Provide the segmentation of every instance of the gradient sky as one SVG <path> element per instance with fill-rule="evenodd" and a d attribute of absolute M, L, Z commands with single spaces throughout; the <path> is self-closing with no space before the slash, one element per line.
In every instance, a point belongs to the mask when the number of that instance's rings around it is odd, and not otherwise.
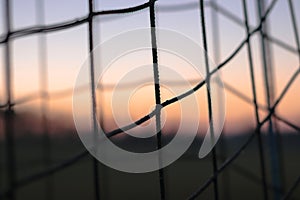
<path fill-rule="evenodd" d="M 88 46 L 87 25 L 85 24 L 71 29 L 47 34 L 47 49 L 49 84 L 50 92 L 61 90 L 73 87 L 78 71 L 88 55 Z M 12 42 L 12 55 L 14 100 L 37 92 L 39 88 L 38 53 L 38 34 L 16 39 Z M 200 17 L 198 1 L 160 0 L 157 3 L 157 27 L 172 29 L 186 35 L 194 40 L 203 47 L 200 29 Z M 98 44 L 121 32 L 138 28 L 149 27 L 149 11 L 146 9 L 139 12 L 115 16 L 101 16 L 96 18 L 95 39 L 95 44 Z M 245 30 L 219 14 L 220 26 L 220 61 L 216 60 L 213 45 L 211 13 L 212 9 L 207 6 L 206 13 L 209 56 L 216 62 L 221 62 L 234 50 L 245 37 Z M 82 17 L 86 15 L 88 11 L 87 1 L 79 0 L 46 0 L 45 7 L 46 24 L 51 24 Z M 252 97 L 246 47 L 221 71 L 223 80 L 248 96 Z M 254 110 L 252 106 L 244 102 L 227 92 L 226 115 L 226 125 L 228 132 L 238 132 L 246 127 L 252 127 L 254 123 Z M 276 84 L 276 95 L 278 96 L 291 76 L 299 66 L 298 56 L 275 45 L 271 45 L 273 53 L 273 59 Z M 290 45 L 296 47 L 287 0 L 279 0 L 269 18 L 270 31 L 272 36 L 280 39 Z M 12 27 L 16 30 L 21 28 L 34 26 L 37 22 L 35 4 L 37 0 L 12 0 L 13 23 Z M 278 113 L 292 122 L 300 125 L 300 106 L 298 105 L 300 81 L 298 78 L 278 108 Z M 263 86 L 263 73 L 260 59 L 261 54 L 258 34 L 252 38 L 254 61 L 259 103 L 266 104 Z M 50 114 L 54 119 L 57 114 L 63 115 L 71 119 L 72 100 L 71 96 L 63 99 L 50 101 Z M 146 2 L 139 0 L 132 1 L 116 0 L 97 0 L 96 5 L 96 10 L 116 9 L 140 4 Z M 219 1 L 219 4 L 243 20 L 242 1 Z M 257 25 L 256 1 L 248 1 L 250 23 L 252 27 Z M 179 5 L 183 2 L 194 5 L 194 8 L 173 12 L 163 9 L 169 5 Z M 38 100 L 15 107 L 17 111 L 38 110 Z M 4 82 L 3 74 L 0 78 L 0 104 L 5 103 Z M 4 74 L 4 68 L 3 45 L 0 45 L 0 73 Z M 0 36 L 4 33 L 3 17 L 0 17 Z M 3 8 L 4 0 L 0 0 L 0 16 L 3 16 Z M 300 12 L 296 12 L 298 27 L 300 27 Z M 300 8 L 300 1 L 293 0 L 295 8 Z M 202 88 L 199 94 L 199 98 L 206 99 Z M 142 113 L 132 111 L 134 116 L 138 118 Z M 110 119 L 110 112 L 108 109 L 107 114 L 108 122 Z M 106 110 L 109 102 L 109 93 L 106 102 Z M 140 109 L 147 111 L 149 107 Z M 265 113 L 261 112 L 261 116 L 265 116 Z M 205 108 L 205 103 L 200 106 Z"/>

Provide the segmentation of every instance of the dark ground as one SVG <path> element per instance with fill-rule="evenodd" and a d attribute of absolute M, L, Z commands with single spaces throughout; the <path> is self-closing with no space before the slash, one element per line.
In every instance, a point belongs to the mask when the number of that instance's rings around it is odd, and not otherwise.
<path fill-rule="evenodd" d="M 94 199 L 93 175 L 92 170 L 93 169 L 91 156 L 88 155 L 74 165 L 55 173 L 48 177 L 21 187 L 16 190 L 17 199 L 37 199 L 41 200 L 46 199 L 70 199 L 74 200 L 85 199 Z M 218 179 L 220 192 L 220 199 L 263 199 L 260 177 L 259 152 L 257 146 L 257 138 L 255 138 L 242 154 L 229 166 L 220 175 Z M 165 168 L 166 186 L 166 193 L 167 199 L 185 199 L 208 179 L 212 173 L 212 166 L 210 157 L 200 160 L 196 157 L 199 146 L 199 141 L 196 141 L 187 153 L 174 163 Z M 117 171 L 104 166 L 100 164 L 99 172 L 100 174 L 100 190 L 102 199 L 159 199 L 159 184 L 157 172 L 142 174 L 130 174 Z M 16 160 L 17 166 L 16 173 L 18 180 L 41 171 L 45 168 L 43 158 L 43 141 L 41 137 L 27 135 L 19 138 L 15 141 L 16 151 Z M 285 190 L 287 190 L 300 175 L 300 161 L 299 157 L 300 147 L 300 136 L 285 134 L 281 137 L 282 151 L 282 166 Z M 51 138 L 51 155 L 52 163 L 58 163 L 84 150 L 84 148 L 80 141 L 77 137 L 69 137 Z M 245 134 L 238 137 L 224 138 L 218 142 L 217 147 L 219 166 L 223 162 L 222 157 L 230 157 L 246 140 L 249 135 Z M 1 183 L 0 187 L 1 191 L 7 191 L 7 169 L 5 145 L 2 140 L 0 157 L 1 165 L 1 169 L 0 173 Z M 199 196 L 199 199 L 213 199 L 213 189 L 211 184 L 206 191 Z M 269 152 L 266 148 L 265 157 L 267 168 L 268 181 L 270 184 Z M 295 191 L 292 199 L 300 199 L 300 185 Z M 264 138 L 264 144 L 267 148 L 267 138 Z M 272 195 L 272 189 L 270 189 L 268 194 Z M 47 183 L 51 187 L 46 187 Z"/>

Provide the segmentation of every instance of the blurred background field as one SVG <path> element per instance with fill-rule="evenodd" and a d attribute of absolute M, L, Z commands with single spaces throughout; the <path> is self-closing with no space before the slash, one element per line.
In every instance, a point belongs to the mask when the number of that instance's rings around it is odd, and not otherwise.
<path fill-rule="evenodd" d="M 92 164 L 90 156 L 86 156 L 75 164 L 29 184 L 21 187 L 17 191 L 17 198 L 22 199 L 50 199 L 49 194 L 54 199 L 93 199 L 94 194 Z M 242 152 L 241 156 L 219 176 L 220 190 L 220 199 L 262 199 L 261 182 L 258 159 L 257 142 L 254 140 L 246 150 Z M 189 151 L 178 160 L 166 168 L 166 188 L 168 199 L 185 199 L 208 179 L 211 175 L 211 160 L 210 156 L 200 160 L 197 155 L 201 141 L 199 139 L 194 142 Z M 101 197 L 104 199 L 159 199 L 159 190 L 158 177 L 156 172 L 141 174 L 130 174 L 117 171 L 103 165 L 100 165 L 99 171 L 100 175 L 100 185 Z M 21 179 L 42 171 L 50 166 L 45 166 L 43 152 L 43 138 L 37 136 L 27 135 L 16 140 L 16 170 L 18 178 Z M 298 153 L 299 143 L 298 136 L 286 134 L 282 139 L 282 145 L 286 146 L 283 152 L 283 164 L 284 180 L 286 188 L 289 188 L 294 182 L 299 170 Z M 71 137 L 51 138 L 51 159 L 52 165 L 58 164 L 84 150 L 84 149 L 78 137 Z M 220 164 L 235 151 L 246 139 L 248 135 L 244 135 L 226 138 L 226 152 L 218 151 L 218 161 Z M 2 151 L 1 160 L 1 180 L 2 190 L 7 185 L 5 181 L 5 156 L 3 153 L 4 145 L 2 141 L 1 146 Z M 211 186 L 197 199 L 213 199 L 213 190 Z M 272 191 L 270 175 L 270 168 L 268 165 L 267 169 L 268 179 L 268 183 L 270 187 L 269 193 L 272 195 Z M 291 199 L 299 199 L 300 195 L 300 191 L 296 190 Z M 265 143 L 267 144 L 267 138 L 264 138 Z"/>

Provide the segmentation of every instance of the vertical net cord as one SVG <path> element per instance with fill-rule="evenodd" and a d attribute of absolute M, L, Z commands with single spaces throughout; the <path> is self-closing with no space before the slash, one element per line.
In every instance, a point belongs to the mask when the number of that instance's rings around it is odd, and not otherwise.
<path fill-rule="evenodd" d="M 97 82 L 95 90 L 97 95 L 96 94 L 98 104 L 96 109 L 97 109 L 99 113 L 98 116 L 99 125 L 103 132 L 106 134 L 107 131 L 105 125 L 105 86 L 103 82 L 103 79 L 101 79 Z M 107 168 L 105 165 L 99 165 L 99 172 L 101 175 L 101 181 L 103 184 L 99 183 L 100 191 L 108 191 L 109 191 L 110 185 L 110 181 Z M 97 16 L 95 16 L 93 27 L 93 34 L 94 40 L 97 44 L 101 44 L 101 17 L 97 18 Z M 102 193 L 101 196 L 102 199 L 110 199 L 110 193 L 108 192 Z M 94 7 L 100 7 L 100 1 L 94 1 Z"/>
<path fill-rule="evenodd" d="M 105 134 L 106 134 L 105 120 L 104 115 L 105 117 L 105 113 L 104 108 L 106 107 L 102 105 L 104 105 L 105 97 L 105 86 L 102 81 L 101 79 L 96 90 L 98 92 L 97 95 L 97 99 L 98 103 L 97 107 L 99 112 L 98 118 L 99 116 L 99 123 L 100 127 Z M 102 187 L 100 189 L 103 191 L 109 191 L 110 180 L 109 178 L 108 171 L 105 165 L 99 165 L 100 172 L 101 176 L 101 179 L 103 184 L 98 185 Z M 110 195 L 109 192 L 103 193 L 102 191 L 102 195 L 101 198 L 104 199 L 110 199 Z"/>
<path fill-rule="evenodd" d="M 44 153 L 43 161 L 46 168 L 51 165 L 51 147 L 49 134 L 47 114 L 49 110 L 48 107 L 49 107 L 48 102 L 49 98 L 48 85 L 48 78 L 47 73 L 48 75 L 47 54 L 47 39 L 45 34 L 42 32 L 38 38 L 38 47 L 39 51 L 38 52 L 39 56 L 38 60 L 39 64 L 39 77 L 40 95 L 41 99 L 40 106 L 42 117 L 43 144 L 43 155 Z M 36 15 L 37 23 L 42 26 L 45 24 L 45 0 L 36 0 Z M 46 181 L 45 186 L 46 195 L 46 199 L 49 200 L 53 199 L 53 182 L 50 176 Z"/>
<path fill-rule="evenodd" d="M 295 39 L 296 43 L 298 56 L 299 62 L 299 71 L 300 69 L 300 42 L 298 29 L 295 14 L 292 0 L 289 0 L 288 3 L 289 3 L 289 7 L 292 23 L 294 34 Z M 300 184 L 300 175 L 289 189 L 287 193 L 282 197 L 282 200 L 286 200 L 291 198 L 292 194 L 296 189 L 299 184 Z"/>
<path fill-rule="evenodd" d="M 243 5 L 245 24 L 246 32 L 248 40 L 247 43 L 247 47 L 248 59 L 250 71 L 251 80 L 251 84 L 253 99 L 254 109 L 255 107 L 255 113 L 256 123 L 258 127 L 257 131 L 258 137 L 259 158 L 260 160 L 260 171 L 262 179 L 262 186 L 264 199 L 267 200 L 268 198 L 268 190 L 267 185 L 266 170 L 264 158 L 264 149 L 262 141 L 261 131 L 260 124 L 259 112 L 258 111 L 259 109 L 257 101 L 256 85 L 255 81 L 254 72 L 253 60 L 252 55 L 252 51 L 251 44 L 249 36 L 250 33 L 248 21 L 248 12 L 246 0 L 243 0 Z"/>
<path fill-rule="evenodd" d="M 278 182 L 275 190 L 279 195 L 284 193 L 285 177 L 285 169 L 284 171 L 285 166 L 283 163 L 284 159 L 282 139 L 282 135 L 280 133 L 280 127 L 277 118 L 274 117 L 277 113 L 276 109 L 275 109 L 271 118 L 273 126 L 271 131 L 269 131 L 273 134 L 269 138 L 269 142 L 273 150 L 271 150 L 271 162 L 275 165 L 274 170 L 277 175 L 276 182 Z M 274 104 L 277 93 L 276 76 L 275 72 L 277 71 L 273 68 L 274 64 L 273 55 L 273 46 L 270 41 L 266 39 L 266 35 L 269 35 L 270 27 L 268 17 L 262 26 L 263 36 L 265 43 L 267 59 L 269 79 L 270 101 L 272 106 Z M 261 0 L 262 10 L 265 11 L 265 2 Z M 276 154 L 272 154 L 273 151 Z"/>
<path fill-rule="evenodd" d="M 11 31 L 11 13 L 10 0 L 6 0 L 5 2 L 5 24 L 7 31 L 7 39 L 4 46 L 5 62 L 5 81 L 6 87 L 7 103 L 8 107 L 5 113 L 5 133 L 7 161 L 7 172 L 8 184 L 10 188 L 8 195 L 8 199 L 13 200 L 15 199 L 15 194 L 16 172 L 15 154 L 14 139 L 14 112 L 12 106 L 12 82 L 11 77 L 12 79 L 11 62 L 11 56 L 10 52 L 11 48 L 9 38 Z"/>
<path fill-rule="evenodd" d="M 150 16 L 151 34 L 152 54 L 153 67 L 154 79 L 155 94 L 156 108 L 156 122 L 157 142 L 157 149 L 161 149 L 162 145 L 162 140 L 161 119 L 161 108 L 160 110 L 161 99 L 160 84 L 159 79 L 158 60 L 157 43 L 156 34 L 155 13 L 155 1 L 149 6 Z M 159 161 L 159 176 L 160 192 L 160 196 L 161 200 L 165 200 L 165 188 L 164 171 L 162 167 L 161 166 L 161 156 L 159 153 L 158 163 Z"/>
<path fill-rule="evenodd" d="M 214 38 L 212 42 L 214 56 L 215 62 L 217 65 L 219 64 L 221 59 L 220 44 L 220 32 L 219 27 L 220 29 L 219 23 L 219 19 L 218 15 L 219 9 L 217 6 L 215 9 L 211 11 L 212 25 L 212 37 Z M 228 171 L 223 172 L 222 181 L 221 179 L 223 187 L 222 191 L 224 200 L 225 199 L 231 199 L 230 190 L 230 172 Z M 227 151 L 227 146 L 224 134 L 225 134 L 226 131 L 224 126 L 222 131 L 223 133 L 220 137 L 219 153 L 222 155 L 220 160 L 225 163 Z M 217 0 L 212 0 L 210 1 L 213 5 L 217 5 Z M 221 78 L 221 72 L 220 70 L 219 75 Z"/>
<path fill-rule="evenodd" d="M 272 116 L 270 119 L 272 122 L 272 126 L 269 132 L 272 133 L 269 138 L 269 143 L 271 147 L 270 155 L 271 159 L 271 163 L 273 163 L 275 171 L 278 177 L 278 183 L 275 189 L 278 194 L 284 192 L 284 178 L 285 180 L 284 174 L 283 155 L 283 151 L 282 138 L 280 132 L 280 127 L 276 118 Z M 267 70 L 269 82 L 270 100 L 270 104 L 273 105 L 276 97 L 277 90 L 275 69 L 273 68 L 274 64 L 273 55 L 273 46 L 270 41 L 266 39 L 266 36 L 269 35 L 270 29 L 269 23 L 269 19 L 267 17 L 261 27 L 263 33 L 266 55 Z M 264 0 L 261 0 L 261 9 L 264 13 L 266 9 Z M 276 108 L 272 114 L 276 116 Z M 276 154 L 272 154 L 273 151 Z"/>
<path fill-rule="evenodd" d="M 206 73 L 207 94 L 208 107 L 208 111 L 210 127 L 212 142 L 213 145 L 215 142 L 214 133 L 214 129 L 212 108 L 211 100 L 210 87 L 210 69 L 208 57 L 208 49 L 207 45 L 206 28 L 205 20 L 204 5 L 204 0 L 200 0 L 201 23 L 202 31 L 202 35 L 204 50 Z M 213 171 L 214 175 L 216 175 L 218 170 L 216 154 L 216 150 L 213 146 L 212 153 L 212 157 Z M 217 176 L 215 176 L 213 181 L 214 193 L 215 200 L 219 200 L 218 184 L 218 180 Z"/>
<path fill-rule="evenodd" d="M 274 195 L 274 199 L 278 200 L 279 199 L 280 199 L 281 194 L 280 192 L 282 187 L 281 186 L 280 171 L 279 167 L 278 150 L 276 137 L 274 133 L 272 117 L 271 116 L 268 120 L 268 135 L 270 148 L 271 170 L 271 174 L 272 184 L 274 188 L 275 186 Z M 271 79 L 272 74 L 270 74 L 270 69 L 268 68 L 271 68 L 270 63 L 268 63 L 268 50 L 266 46 L 266 41 L 264 35 L 265 25 L 263 22 L 262 25 L 259 31 L 261 43 L 262 53 L 263 68 L 265 85 L 265 89 L 268 109 L 270 109 L 271 108 L 273 92 L 272 93 L 271 83 L 272 77 Z M 259 19 L 261 19 L 263 15 L 264 9 L 264 0 L 263 1 L 257 0 L 257 5 L 258 15 Z"/>
<path fill-rule="evenodd" d="M 92 113 L 92 123 L 94 135 L 94 141 L 96 142 L 97 132 L 98 134 L 97 119 L 96 113 L 97 111 L 96 103 L 95 86 L 94 59 L 93 51 L 94 47 L 93 36 L 93 17 L 94 9 L 93 0 L 88 0 L 89 10 L 88 28 L 89 46 L 90 66 L 90 85 L 91 93 Z M 99 178 L 98 166 L 98 162 L 96 158 L 92 157 L 93 162 L 94 184 L 95 199 L 98 200 L 100 199 Z M 97 148 L 97 144 L 95 143 L 95 148 Z"/>

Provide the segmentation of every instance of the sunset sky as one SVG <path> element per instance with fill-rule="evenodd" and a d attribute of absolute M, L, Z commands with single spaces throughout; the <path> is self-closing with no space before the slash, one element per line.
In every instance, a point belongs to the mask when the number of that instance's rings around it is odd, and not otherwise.
<path fill-rule="evenodd" d="M 50 97 L 52 92 L 73 88 L 78 72 L 88 55 L 88 31 L 87 23 L 77 27 L 47 34 L 47 58 L 49 87 Z M 12 50 L 11 56 L 13 72 L 13 99 L 17 101 L 29 95 L 37 94 L 39 89 L 39 72 L 38 68 L 39 56 L 38 40 L 39 34 L 36 34 L 16 39 L 11 42 Z M 160 0 L 156 3 L 157 13 L 156 21 L 158 27 L 174 30 L 189 37 L 202 47 L 201 27 L 198 1 L 191 0 L 187 1 L 171 0 Z M 149 12 L 148 8 L 138 12 L 123 15 L 101 16 L 95 18 L 95 46 L 122 32 L 138 28 L 150 27 Z M 220 60 L 216 58 L 213 45 L 212 7 L 206 6 L 206 20 L 208 40 L 208 55 L 217 64 L 222 62 L 229 56 L 245 37 L 245 29 L 219 14 L 220 46 Z M 254 105 L 247 104 L 226 90 L 226 120 L 225 127 L 227 133 L 238 133 L 250 127 L 255 127 Z M 222 80 L 252 99 L 250 75 L 246 45 L 237 56 L 220 71 Z M 87 1 L 79 0 L 52 0 L 45 3 L 45 12 L 46 24 L 53 24 L 85 16 L 88 12 L 88 6 Z M 271 36 L 279 39 L 296 49 L 296 45 L 291 20 L 288 4 L 287 0 L 279 0 L 269 16 L 269 31 Z M 299 59 L 296 53 L 287 51 L 271 43 L 273 55 L 273 67 L 275 78 L 276 98 L 280 94 L 287 82 L 299 66 Z M 37 24 L 35 4 L 37 0 L 12 0 L 12 12 L 13 30 L 33 26 Z M 300 94 L 300 77 L 298 77 L 278 107 L 277 114 L 300 126 L 300 108 L 299 104 Z M 266 105 L 261 55 L 260 42 L 258 32 L 251 39 L 259 104 Z M 129 109 L 132 119 L 137 119 L 151 110 L 151 105 L 154 101 L 154 93 L 148 86 L 135 94 L 134 98 L 141 99 L 146 104 L 137 104 L 138 100 L 133 100 L 137 108 L 130 104 Z M 69 96 L 61 99 L 51 99 L 49 103 L 49 117 L 54 119 L 58 116 L 63 116 L 71 122 L 72 118 L 72 90 Z M 146 2 L 141 0 L 130 1 L 118 0 L 97 0 L 95 10 L 114 9 L 137 5 Z M 100 103 L 99 97 L 105 100 L 101 107 L 104 111 L 107 129 L 111 129 L 115 127 L 111 120 L 112 116 L 110 106 L 111 91 L 108 89 L 98 97 L 98 103 Z M 151 60 L 148 53 L 116 62 L 123 72 L 131 65 L 150 64 Z M 218 4 L 232 13 L 243 21 L 242 1 L 219 1 Z M 6 100 L 4 74 L 4 47 L 0 44 L 0 104 L 4 104 Z M 176 104 L 166 110 L 168 128 L 176 127 L 180 113 Z M 202 87 L 196 95 L 200 103 L 199 107 L 203 112 L 200 122 L 204 123 L 207 119 L 205 87 Z M 38 100 L 20 104 L 15 107 L 16 112 L 40 111 Z M 255 28 L 258 23 L 256 1 L 248 1 L 250 25 Z M 0 37 L 5 33 L 4 20 L 4 0 L 0 0 Z M 170 5 L 174 6 L 187 3 L 187 10 L 170 11 L 166 7 Z M 104 79 L 104 84 L 113 84 L 111 77 L 118 79 L 118 74 L 113 71 L 107 73 L 108 80 Z M 162 96 L 165 100 L 173 95 L 168 89 L 162 89 Z M 300 8 L 300 1 L 294 0 L 294 8 Z M 298 26 L 300 28 L 300 12 L 296 12 Z M 191 75 L 190 80 L 202 80 Z M 284 130 L 293 131 L 287 127 L 281 124 Z M 86 110 L 82 115 L 89 115 L 90 110 Z M 260 112 L 262 118 L 266 116 L 266 112 Z M 199 120 L 191 117 L 191 121 Z M 179 64 L 174 68 L 182 66 Z M 134 60 L 131 64 L 130 60 Z"/>

